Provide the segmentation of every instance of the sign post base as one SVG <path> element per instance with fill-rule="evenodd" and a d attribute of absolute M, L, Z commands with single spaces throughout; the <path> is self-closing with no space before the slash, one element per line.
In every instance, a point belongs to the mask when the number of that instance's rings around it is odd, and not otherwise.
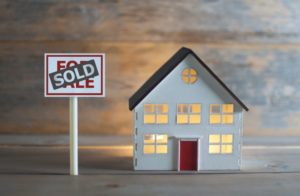
<path fill-rule="evenodd" d="M 70 97 L 70 101 L 69 105 L 70 111 L 70 142 L 70 175 L 78 175 L 78 98 L 76 97 Z"/>

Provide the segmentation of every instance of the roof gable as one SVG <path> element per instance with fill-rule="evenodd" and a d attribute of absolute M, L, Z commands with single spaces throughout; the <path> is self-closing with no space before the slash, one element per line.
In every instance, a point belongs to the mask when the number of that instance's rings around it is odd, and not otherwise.
<path fill-rule="evenodd" d="M 183 47 L 178 51 L 161 67 L 135 92 L 129 99 L 129 109 L 132 110 L 162 81 L 186 56 L 190 54 L 195 57 L 195 58 L 213 77 L 243 108 L 247 111 L 249 110 L 247 106 L 228 88 L 212 70 L 194 53 L 191 49 Z"/>

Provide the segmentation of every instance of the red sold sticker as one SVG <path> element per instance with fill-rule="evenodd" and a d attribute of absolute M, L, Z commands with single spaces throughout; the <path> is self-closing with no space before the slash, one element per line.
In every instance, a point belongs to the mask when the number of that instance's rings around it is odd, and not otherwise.
<path fill-rule="evenodd" d="M 105 54 L 100 53 L 100 54 L 81 54 L 68 53 L 68 54 L 47 53 L 45 56 L 45 96 L 48 97 L 105 97 Z"/>

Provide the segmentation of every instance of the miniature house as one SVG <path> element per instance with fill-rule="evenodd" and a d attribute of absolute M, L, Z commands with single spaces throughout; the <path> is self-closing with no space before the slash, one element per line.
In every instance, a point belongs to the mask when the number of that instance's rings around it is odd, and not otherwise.
<path fill-rule="evenodd" d="M 142 87 L 136 91 L 129 100 L 129 109 L 133 111 L 134 124 L 133 139 L 133 164 L 135 170 L 175 170 L 182 171 L 189 170 L 193 171 L 208 170 L 239 170 L 241 163 L 241 151 L 243 128 L 243 110 L 249 111 L 247 107 L 212 71 L 193 51 L 187 48 L 182 48 L 144 83 Z"/>

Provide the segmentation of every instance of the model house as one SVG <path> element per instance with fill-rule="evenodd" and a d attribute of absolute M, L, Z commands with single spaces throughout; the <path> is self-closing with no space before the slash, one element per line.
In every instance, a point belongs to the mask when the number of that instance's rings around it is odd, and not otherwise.
<path fill-rule="evenodd" d="M 181 171 L 190 170 L 194 171 L 205 170 L 239 170 L 241 163 L 241 151 L 243 127 L 243 110 L 249 111 L 247 107 L 212 71 L 193 51 L 187 48 L 182 48 L 170 59 L 143 84 L 129 100 L 129 109 L 133 111 L 134 124 L 133 139 L 133 164 L 135 170 L 176 170 Z"/>

